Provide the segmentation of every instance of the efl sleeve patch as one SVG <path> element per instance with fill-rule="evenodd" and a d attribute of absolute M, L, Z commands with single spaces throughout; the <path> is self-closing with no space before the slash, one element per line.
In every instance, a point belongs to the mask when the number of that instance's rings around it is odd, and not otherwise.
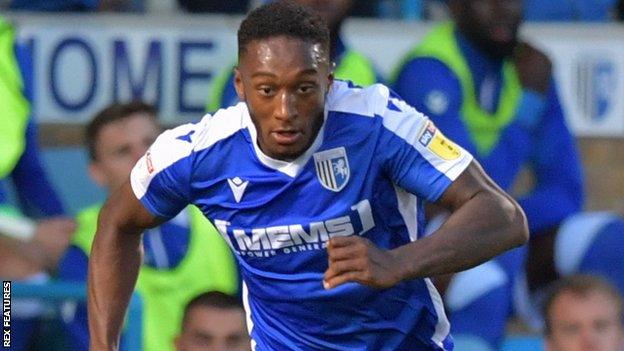
<path fill-rule="evenodd" d="M 461 155 L 461 148 L 444 136 L 441 131 L 437 129 L 431 121 L 428 121 L 426 126 L 418 139 L 421 144 L 441 159 L 449 161 L 458 159 Z"/>

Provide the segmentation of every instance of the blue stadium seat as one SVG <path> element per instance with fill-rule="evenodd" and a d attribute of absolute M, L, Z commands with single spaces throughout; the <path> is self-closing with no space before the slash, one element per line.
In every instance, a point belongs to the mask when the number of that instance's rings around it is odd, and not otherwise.
<path fill-rule="evenodd" d="M 500 351 L 544 351 L 543 340 L 541 337 L 529 335 L 514 335 L 506 338 Z M 457 351 L 462 351 L 458 349 Z"/>

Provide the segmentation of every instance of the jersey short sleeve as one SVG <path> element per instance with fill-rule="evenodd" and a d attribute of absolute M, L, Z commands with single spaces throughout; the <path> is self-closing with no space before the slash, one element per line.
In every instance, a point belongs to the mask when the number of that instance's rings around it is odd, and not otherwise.
<path fill-rule="evenodd" d="M 431 201 L 437 201 L 448 187 L 467 167 L 473 159 L 471 154 L 444 136 L 431 120 L 391 92 L 383 117 L 384 135 L 380 149 L 384 155 L 386 170 L 395 183 L 409 192 Z"/>
<path fill-rule="evenodd" d="M 167 219 L 172 218 L 187 205 L 191 202 L 190 187 L 190 176 L 192 172 L 194 141 L 202 122 L 195 124 L 188 124 L 166 131 L 159 136 L 146 153 L 137 163 L 131 173 L 131 184 L 134 194 L 151 213 L 159 217 Z"/>

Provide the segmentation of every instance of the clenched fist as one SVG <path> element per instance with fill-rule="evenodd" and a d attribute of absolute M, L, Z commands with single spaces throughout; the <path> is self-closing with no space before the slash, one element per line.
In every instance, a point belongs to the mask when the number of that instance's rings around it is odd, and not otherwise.
<path fill-rule="evenodd" d="M 355 282 L 376 288 L 388 288 L 393 286 L 402 280 L 402 271 L 400 261 L 394 252 L 380 249 L 367 239 L 357 236 L 351 236 L 347 237 L 338 237 L 330 239 L 327 247 L 329 266 L 324 275 L 323 285 L 327 290 L 347 282 Z"/>

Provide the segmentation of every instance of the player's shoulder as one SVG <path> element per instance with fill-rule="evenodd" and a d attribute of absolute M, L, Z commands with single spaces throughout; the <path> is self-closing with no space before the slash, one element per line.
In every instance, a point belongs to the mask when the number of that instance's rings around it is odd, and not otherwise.
<path fill-rule="evenodd" d="M 328 110 L 370 117 L 379 117 L 384 119 L 384 126 L 387 119 L 397 120 L 397 117 L 404 118 L 415 118 L 420 119 L 427 118 L 385 85 L 379 83 L 364 88 L 354 85 L 350 82 L 337 80 L 332 87 L 332 90 L 328 97 Z"/>
<path fill-rule="evenodd" d="M 225 109 L 218 110 L 214 115 L 207 114 L 199 121 L 195 123 L 189 123 L 181 125 L 163 132 L 150 147 L 148 151 L 144 157 L 146 161 L 137 163 L 139 172 L 141 170 L 150 175 L 155 174 L 164 169 L 184 159 L 192 159 L 194 154 L 198 152 L 209 148 L 220 141 L 229 137 L 241 129 L 245 127 L 243 115 L 247 112 L 246 105 L 242 103 Z"/>
<path fill-rule="evenodd" d="M 238 132 L 248 127 L 249 117 L 247 106 L 244 102 L 240 102 L 233 106 L 216 111 L 213 115 L 206 115 L 201 122 L 202 125 L 196 138 L 194 150 L 197 151 L 208 148 L 220 141 L 228 138 Z"/>
<path fill-rule="evenodd" d="M 378 116 L 383 114 L 386 108 L 390 94 L 390 89 L 384 85 L 379 83 L 366 87 L 355 86 L 351 81 L 335 80 L 328 95 L 327 102 L 327 107 L 328 111 L 340 112 L 370 117 Z"/>
<path fill-rule="evenodd" d="M 153 147 L 166 150 L 180 150 L 188 153 L 205 149 L 226 138 L 246 127 L 244 115 L 248 112 L 246 106 L 243 102 L 238 104 L 224 109 L 220 109 L 213 114 L 207 114 L 199 121 L 195 123 L 187 123 L 165 131 L 158 138 Z"/>

